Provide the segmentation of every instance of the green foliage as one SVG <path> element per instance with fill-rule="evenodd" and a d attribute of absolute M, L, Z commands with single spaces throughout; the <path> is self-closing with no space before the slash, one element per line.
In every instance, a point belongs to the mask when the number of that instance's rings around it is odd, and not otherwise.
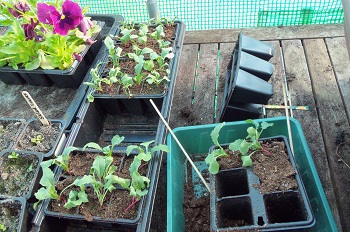
<path fill-rule="evenodd" d="M 52 199 L 59 200 L 59 196 L 55 188 L 55 184 L 54 175 L 53 171 L 48 167 L 44 164 L 44 166 L 42 162 L 41 165 L 43 173 L 42 177 L 39 183 L 42 187 L 34 194 L 38 201 L 39 202 L 34 203 L 34 209 L 36 210 L 39 203 L 43 200 L 48 199 Z"/>
<path fill-rule="evenodd" d="M 213 142 L 218 148 L 213 150 L 211 153 L 209 153 L 205 160 L 206 164 L 210 165 L 209 166 L 209 172 L 213 174 L 216 174 L 219 170 L 219 164 L 216 160 L 220 157 L 226 157 L 228 156 L 224 149 L 221 146 L 218 140 L 220 131 L 225 124 L 225 122 L 223 122 L 215 127 L 211 133 L 211 138 Z"/>
<path fill-rule="evenodd" d="M 246 123 L 251 123 L 255 126 L 253 127 L 249 127 L 247 130 L 248 136 L 244 139 L 239 139 L 235 141 L 229 145 L 230 150 L 234 151 L 238 151 L 242 154 L 241 159 L 243 163 L 242 165 L 243 167 L 247 167 L 252 166 L 252 164 L 251 155 L 262 148 L 261 144 L 259 141 L 260 136 L 263 131 L 269 127 L 273 126 L 273 123 L 262 122 L 259 126 L 259 123 L 249 119 L 250 120 L 246 120 Z M 250 154 L 246 154 L 251 150 L 252 151 Z"/>
<path fill-rule="evenodd" d="M 18 159 L 19 154 L 14 151 L 13 150 L 9 156 L 8 154 L 8 158 L 11 159 Z"/>
<path fill-rule="evenodd" d="M 76 59 L 73 53 L 80 54 L 85 48 L 88 40 L 91 40 L 91 36 L 101 30 L 100 26 L 94 20 L 91 28 L 87 30 L 86 34 L 82 33 L 78 28 L 73 29 L 65 36 L 53 33 L 54 25 L 50 25 L 39 22 L 36 6 L 37 1 L 32 0 L 28 1 L 21 1 L 29 6 L 29 11 L 22 12 L 14 7 L 19 1 L 1 1 L 0 8 L 0 21 L 1 25 L 9 26 L 9 30 L 4 35 L 0 35 L 0 67 L 7 66 L 14 68 L 14 69 L 23 68 L 27 70 L 32 70 L 40 68 L 45 69 L 68 69 Z M 29 37 L 25 34 L 24 25 L 30 25 L 33 27 L 31 33 L 36 36 Z M 22 16 L 17 18 L 9 12 L 10 8 Z M 63 1 L 57 1 L 53 3 L 57 8 L 61 7 Z"/>
<path fill-rule="evenodd" d="M 7 227 L 3 224 L 0 223 L 0 231 L 6 231 L 7 229 Z"/>
<path fill-rule="evenodd" d="M 125 137 L 123 136 L 116 135 L 112 137 L 111 141 L 111 145 L 106 146 L 102 148 L 100 145 L 94 142 L 90 142 L 86 144 L 83 148 L 84 149 L 88 148 L 87 147 L 96 149 L 100 151 L 106 155 L 107 156 L 112 156 L 113 151 L 114 147 L 118 145 L 123 141 Z"/>
<path fill-rule="evenodd" d="M 44 139 L 42 135 L 40 134 L 39 133 L 36 137 L 32 138 L 31 137 L 31 142 L 36 145 L 40 144 L 43 140 Z"/>

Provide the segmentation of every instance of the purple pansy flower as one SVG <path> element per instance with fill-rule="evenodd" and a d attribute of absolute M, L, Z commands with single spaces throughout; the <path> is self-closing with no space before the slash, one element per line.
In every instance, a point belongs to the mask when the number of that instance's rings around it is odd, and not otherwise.
<path fill-rule="evenodd" d="M 45 3 L 38 3 L 37 5 L 38 17 L 40 22 L 48 24 L 55 26 L 54 27 L 53 33 L 57 33 L 63 36 L 67 34 L 69 30 L 72 30 L 79 26 L 82 19 L 83 19 L 82 10 L 78 4 L 70 0 L 66 0 L 62 5 L 62 13 L 58 12 L 56 8 Z"/>
<path fill-rule="evenodd" d="M 22 2 L 21 1 L 17 2 L 14 6 L 14 10 L 13 8 L 8 8 L 9 12 L 15 17 L 18 18 L 22 17 L 22 14 L 20 12 L 24 13 L 30 10 L 30 9 L 27 3 L 26 2 Z"/>
<path fill-rule="evenodd" d="M 86 35 L 86 31 L 87 31 L 93 27 L 94 26 L 92 22 L 89 17 L 84 17 L 81 21 L 79 26 L 79 30 L 85 34 L 83 35 Z"/>
<path fill-rule="evenodd" d="M 31 40 L 35 38 L 36 38 L 37 35 L 35 31 L 34 30 L 35 28 L 38 24 L 38 22 L 35 23 L 32 17 L 31 19 L 31 23 L 29 24 L 24 24 L 23 26 L 26 39 L 27 40 Z"/>

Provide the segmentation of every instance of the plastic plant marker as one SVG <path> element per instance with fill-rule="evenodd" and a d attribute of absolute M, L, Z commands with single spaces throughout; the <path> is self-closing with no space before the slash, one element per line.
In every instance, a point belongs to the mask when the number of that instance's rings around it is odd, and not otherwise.
<path fill-rule="evenodd" d="M 205 180 L 199 171 L 196 166 L 191 159 L 184 148 L 183 147 L 180 142 L 177 138 L 168 124 L 165 120 L 163 116 L 161 114 L 157 107 L 152 100 L 151 98 L 150 101 L 155 110 L 173 137 L 176 142 L 179 146 L 182 151 L 185 155 L 188 160 L 200 178 L 203 183 L 206 187 L 208 190 L 210 194 L 211 192 L 211 190 L 209 186 L 206 182 Z"/>
<path fill-rule="evenodd" d="M 27 91 L 23 91 L 21 92 L 23 96 L 27 102 L 34 112 L 37 117 L 41 122 L 44 125 L 48 126 L 49 124 L 49 123 L 45 116 L 37 105 L 33 99 Z"/>

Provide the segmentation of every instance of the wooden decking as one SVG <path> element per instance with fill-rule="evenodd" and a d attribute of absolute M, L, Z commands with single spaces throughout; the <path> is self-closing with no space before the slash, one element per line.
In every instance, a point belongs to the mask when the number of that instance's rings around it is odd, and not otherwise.
<path fill-rule="evenodd" d="M 273 76 L 270 80 L 274 87 L 274 94 L 268 104 L 283 104 L 283 97 L 282 86 L 284 82 L 284 75 L 282 67 L 282 60 L 284 60 L 288 87 L 293 105 L 306 105 L 311 107 L 310 111 L 293 111 L 293 116 L 301 123 L 325 192 L 339 230 L 350 231 L 350 166 L 350 126 L 349 122 L 350 108 L 350 63 L 347 52 L 343 25 L 317 25 L 311 26 L 244 29 L 245 34 L 254 38 L 265 41 L 273 45 L 275 49 L 275 55 L 270 61 L 275 67 Z M 240 30 L 215 30 L 213 31 L 203 31 L 187 32 L 181 56 L 178 74 L 175 86 L 170 122 L 172 128 L 183 126 L 218 122 L 221 106 L 226 68 Z M 284 111 L 271 110 L 266 112 L 268 117 L 284 115 Z"/>

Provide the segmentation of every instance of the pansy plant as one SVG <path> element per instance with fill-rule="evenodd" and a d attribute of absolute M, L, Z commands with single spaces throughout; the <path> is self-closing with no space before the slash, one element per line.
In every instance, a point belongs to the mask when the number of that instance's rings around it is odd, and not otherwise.
<path fill-rule="evenodd" d="M 84 16 L 85 9 L 82 9 L 79 4 L 71 0 L 58 0 L 50 3 L 38 2 L 34 0 L 29 1 L 16 0 L 12 1 L 1 1 L 0 8 L 0 16 L 2 25 L 9 25 L 10 29 L 5 34 L 0 36 L 0 66 L 10 66 L 16 69 L 23 67 L 27 70 L 31 70 L 39 68 L 48 69 L 66 69 L 70 67 L 75 60 L 81 61 L 80 53 L 85 49 L 86 45 L 94 43 L 92 39 L 93 34 L 98 33 L 101 29 L 97 22 L 93 21 L 88 17 Z"/>

